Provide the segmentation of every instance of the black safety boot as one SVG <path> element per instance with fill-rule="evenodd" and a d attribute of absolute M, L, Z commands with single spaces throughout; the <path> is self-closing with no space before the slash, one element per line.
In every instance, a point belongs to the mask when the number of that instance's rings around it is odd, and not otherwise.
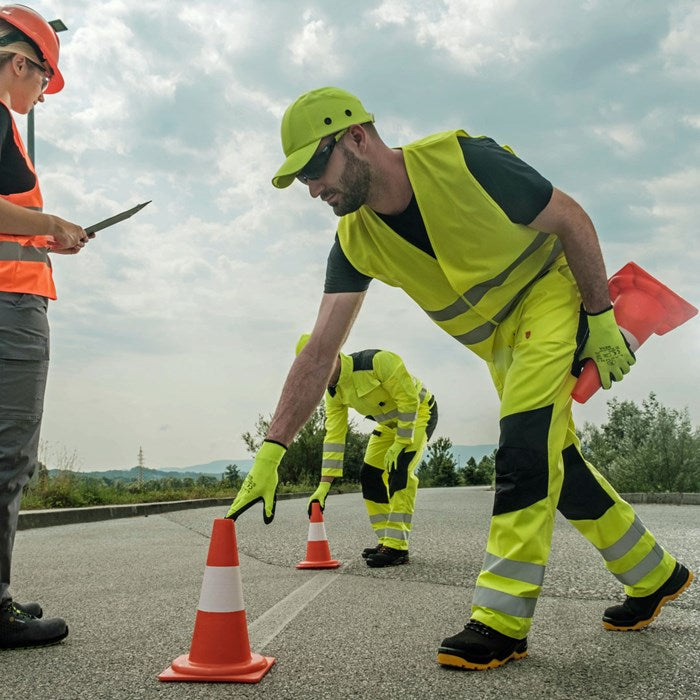
<path fill-rule="evenodd" d="M 527 638 L 517 639 L 505 635 L 482 623 L 471 619 L 466 625 L 463 631 L 442 641 L 438 651 L 438 661 L 441 665 L 462 668 L 470 670 L 482 670 L 495 668 L 503 665 L 508 661 L 521 659 L 527 656 Z"/>
<path fill-rule="evenodd" d="M 47 645 L 59 642 L 67 636 L 68 628 L 64 620 L 60 618 L 38 619 L 25 611 L 10 600 L 3 603 L 0 607 L 0 648 L 15 648 Z"/>
<path fill-rule="evenodd" d="M 361 556 L 365 559 L 366 559 L 370 556 L 375 554 L 378 553 L 379 549 L 380 549 L 381 545 L 377 544 L 376 546 L 372 547 L 365 548 L 362 552 Z"/>
<path fill-rule="evenodd" d="M 33 602 L 21 604 L 14 602 L 15 607 L 19 608 L 23 612 L 33 617 L 37 618 L 41 618 L 43 615 L 43 609 L 39 603 Z"/>
<path fill-rule="evenodd" d="M 687 568 L 677 562 L 673 572 L 663 585 L 654 593 L 648 596 L 640 597 L 627 597 L 621 605 L 611 606 L 605 610 L 602 620 L 603 627 L 609 630 L 620 631 L 640 630 L 649 625 L 658 615 L 662 607 L 668 602 L 675 599 L 690 586 L 694 576 Z"/>
<path fill-rule="evenodd" d="M 409 560 L 408 550 L 400 550 L 381 545 L 376 553 L 367 557 L 366 561 L 367 565 L 374 568 L 407 564 Z"/>

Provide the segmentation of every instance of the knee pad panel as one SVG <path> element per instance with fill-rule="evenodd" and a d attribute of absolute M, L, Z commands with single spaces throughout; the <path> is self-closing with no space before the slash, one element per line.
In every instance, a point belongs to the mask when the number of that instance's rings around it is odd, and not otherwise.
<path fill-rule="evenodd" d="M 595 520 L 601 517 L 614 503 L 609 494 L 603 489 L 589 469 L 575 445 L 571 445 L 562 452 L 564 467 L 564 477 L 559 502 L 557 507 L 561 514 L 569 520 L 579 520 L 586 519 Z"/>
<path fill-rule="evenodd" d="M 525 508 L 547 497 L 549 477 L 548 456 L 548 436 L 553 406 L 512 414 L 503 418 L 500 422 L 501 435 L 495 461 L 496 479 L 496 489 L 493 511 L 494 515 L 508 513 Z"/>
<path fill-rule="evenodd" d="M 389 503 L 389 496 L 385 485 L 382 478 L 383 470 L 372 466 L 365 462 L 361 469 L 360 476 L 363 498 L 376 503 Z"/>
<path fill-rule="evenodd" d="M 407 452 L 405 450 L 400 453 L 397 462 L 397 467 L 389 473 L 389 492 L 390 498 L 396 492 L 406 488 L 408 481 L 408 471 L 411 461 L 415 456 L 415 451 Z"/>

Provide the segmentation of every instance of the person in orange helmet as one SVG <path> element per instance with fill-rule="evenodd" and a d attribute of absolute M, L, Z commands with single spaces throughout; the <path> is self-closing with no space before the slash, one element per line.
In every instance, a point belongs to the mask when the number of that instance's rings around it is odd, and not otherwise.
<path fill-rule="evenodd" d="M 34 167 L 26 152 L 11 112 L 26 114 L 48 95 L 60 91 L 65 83 L 58 67 L 59 39 L 51 25 L 33 10 L 23 5 L 0 6 L 0 648 L 28 647 L 55 643 L 67 637 L 68 627 L 62 618 L 44 618 L 39 603 L 14 603 L 9 589 L 11 563 L 22 489 L 35 471 L 49 355 L 49 331 L 46 313 L 49 299 L 56 299 L 49 253 L 74 254 L 80 251 L 89 238 L 81 226 L 42 212 L 43 201 Z"/>

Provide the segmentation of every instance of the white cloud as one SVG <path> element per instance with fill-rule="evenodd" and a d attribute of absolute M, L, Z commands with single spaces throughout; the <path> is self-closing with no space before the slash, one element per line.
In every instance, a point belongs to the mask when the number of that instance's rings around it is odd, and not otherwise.
<path fill-rule="evenodd" d="M 334 27 L 324 19 L 316 17 L 312 11 L 306 10 L 303 15 L 303 26 L 289 40 L 287 46 L 291 61 L 294 65 L 313 70 L 316 75 L 331 76 L 337 75 L 341 67 L 342 44 Z"/>
<path fill-rule="evenodd" d="M 426 3 L 419 0 L 386 0 L 368 14 L 378 28 L 394 25 L 409 29 L 418 44 L 432 47 L 445 52 L 454 63 L 453 68 L 467 72 L 474 72 L 489 64 L 515 65 L 524 56 L 538 49 L 539 44 L 520 22 L 521 17 L 515 0 L 502 0 L 496 3 L 489 0 L 446 0 L 442 2 Z"/>
<path fill-rule="evenodd" d="M 682 2 L 671 8 L 671 29 L 661 44 L 662 54 L 668 70 L 675 78 L 695 80 L 700 79 L 700 45 L 697 38 L 700 33 L 700 6 L 693 0 Z"/>
<path fill-rule="evenodd" d="M 644 139 L 642 138 L 636 125 L 627 123 L 628 124 L 612 124 L 604 126 L 593 127 L 591 132 L 603 142 L 613 143 L 617 152 L 623 155 L 632 155 L 638 153 L 645 145 Z"/>

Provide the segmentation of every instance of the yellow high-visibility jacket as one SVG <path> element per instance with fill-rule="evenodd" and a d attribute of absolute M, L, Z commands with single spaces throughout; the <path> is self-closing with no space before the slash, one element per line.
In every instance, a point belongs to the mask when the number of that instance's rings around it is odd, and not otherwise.
<path fill-rule="evenodd" d="M 338 227 L 340 245 L 347 258 L 358 271 L 403 290 L 410 295 L 438 326 L 487 361 L 492 359 L 494 332 L 497 326 L 512 310 L 534 282 L 546 273 L 564 252 L 557 236 L 533 230 L 527 226 L 513 223 L 467 169 L 457 136 L 468 136 L 463 130 L 435 134 L 402 147 L 407 171 L 434 253 L 434 258 L 398 235 L 367 206 L 341 218 Z"/>
<path fill-rule="evenodd" d="M 335 387 L 330 387 L 325 394 L 326 417 L 323 450 L 322 475 L 336 477 L 342 476 L 349 407 L 383 426 L 396 432 L 396 440 L 407 445 L 411 445 L 419 410 L 428 412 L 432 394 L 423 386 L 422 381 L 410 375 L 398 354 L 385 350 L 364 350 L 350 355 L 340 354 L 341 370 Z"/>

